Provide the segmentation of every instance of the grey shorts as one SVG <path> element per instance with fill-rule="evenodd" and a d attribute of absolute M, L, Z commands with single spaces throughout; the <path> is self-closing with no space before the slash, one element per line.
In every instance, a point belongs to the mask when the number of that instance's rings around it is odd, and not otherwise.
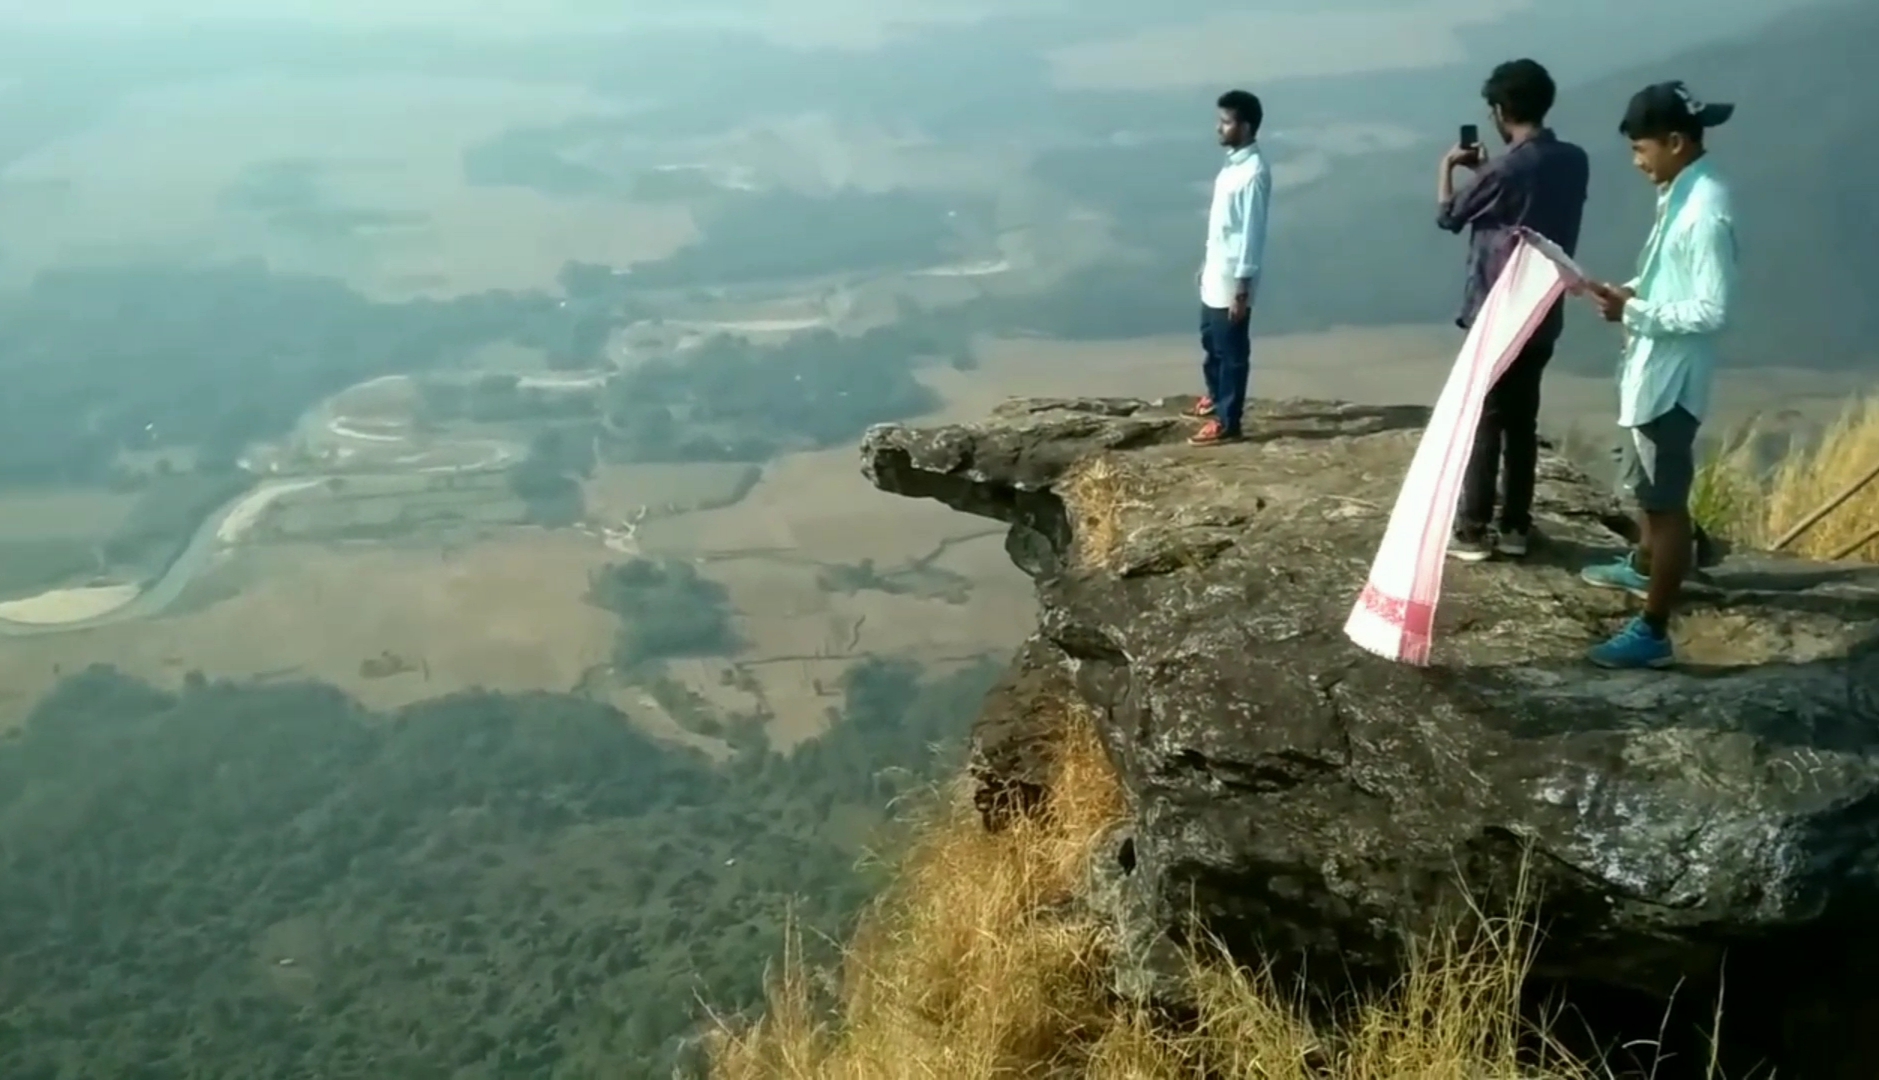
<path fill-rule="evenodd" d="M 1640 509 L 1647 513 L 1670 513 L 1687 510 L 1696 474 L 1696 436 L 1701 422 L 1681 406 L 1632 430 L 1623 449 L 1620 476 L 1621 490 L 1636 500 Z"/>

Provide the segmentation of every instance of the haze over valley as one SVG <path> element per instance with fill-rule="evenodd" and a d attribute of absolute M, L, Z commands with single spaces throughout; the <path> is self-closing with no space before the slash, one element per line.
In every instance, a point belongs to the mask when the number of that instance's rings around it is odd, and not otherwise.
<path fill-rule="evenodd" d="M 1267 288 L 1255 313 L 1254 394 L 1430 403 L 1455 353 L 1462 245 L 1432 228 L 1431 174 L 1457 123 L 1484 123 L 1477 85 L 1494 62 L 1531 53 L 1561 78 L 1560 130 L 1595 153 L 1584 262 L 1621 277 L 1648 222 L 1650 195 L 1613 130 L 1627 94 L 1648 81 L 1681 76 L 1741 111 L 1716 144 L 1744 205 L 1744 312 L 1721 388 L 1724 427 L 1760 417 L 1804 433 L 1869 385 L 1876 327 L 1852 292 L 1875 276 L 1876 226 L 1853 202 L 1879 182 L 1879 160 L 1851 130 L 1874 95 L 1847 58 L 1879 41 L 1870 6 L 1601 0 L 1565 11 L 1511 0 L 1205 6 L 1057 0 L 1001 5 L 725 0 L 624 14 L 588 1 L 477 4 L 78 0 L 56 7 L 0 2 L 0 685 L 0 1073 L 10 1080 L 139 1077 L 654 1077 L 689 1059 L 708 1014 L 750 1008 L 789 923 L 838 937 L 875 882 L 863 856 L 893 839 L 892 803 L 951 773 L 978 700 L 1034 622 L 1032 590 L 991 523 L 877 494 L 858 473 L 855 442 L 875 422 L 972 418 L 1009 395 L 1180 395 L 1198 389 L 1192 278 L 1214 168 L 1213 99 L 1231 85 L 1262 94 L 1278 186 Z M 1548 425 L 1590 463 L 1610 446 L 1611 335 L 1581 314 L 1546 389 Z"/>

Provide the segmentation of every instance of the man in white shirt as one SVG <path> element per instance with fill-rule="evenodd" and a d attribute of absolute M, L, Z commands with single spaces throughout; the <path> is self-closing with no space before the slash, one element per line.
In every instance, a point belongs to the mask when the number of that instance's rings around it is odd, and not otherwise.
<path fill-rule="evenodd" d="M 1214 183 L 1202 266 L 1197 276 L 1202 308 L 1200 326 L 1206 394 L 1195 405 L 1194 414 L 1208 421 L 1189 441 L 1200 447 L 1239 440 L 1250 370 L 1250 311 L 1256 299 L 1263 260 L 1272 182 L 1271 172 L 1255 141 L 1264 116 L 1261 101 L 1249 91 L 1231 90 L 1218 99 L 1218 138 L 1229 154 Z"/>

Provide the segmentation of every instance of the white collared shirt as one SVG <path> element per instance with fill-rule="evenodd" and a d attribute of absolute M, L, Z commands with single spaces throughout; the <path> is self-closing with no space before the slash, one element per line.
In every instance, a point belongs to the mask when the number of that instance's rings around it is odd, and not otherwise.
<path fill-rule="evenodd" d="M 1229 308 L 1243 280 L 1248 282 L 1248 298 L 1256 294 L 1263 263 L 1272 181 L 1271 173 L 1255 143 L 1232 151 L 1215 179 L 1199 286 L 1202 305 L 1214 308 Z"/>

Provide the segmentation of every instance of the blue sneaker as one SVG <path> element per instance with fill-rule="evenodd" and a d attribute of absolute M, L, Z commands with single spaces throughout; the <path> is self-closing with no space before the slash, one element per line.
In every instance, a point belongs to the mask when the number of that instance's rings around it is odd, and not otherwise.
<path fill-rule="evenodd" d="M 1674 663 L 1673 645 L 1667 636 L 1658 636 L 1642 618 L 1633 618 L 1622 630 L 1607 641 L 1589 650 L 1587 657 L 1590 662 L 1602 668 L 1616 669 L 1666 668 Z"/>
<path fill-rule="evenodd" d="M 1628 554 L 1612 562 L 1588 567 L 1581 571 L 1581 580 L 1593 586 L 1626 592 L 1640 599 L 1647 598 L 1650 581 L 1648 577 L 1638 572 L 1632 555 Z"/>

